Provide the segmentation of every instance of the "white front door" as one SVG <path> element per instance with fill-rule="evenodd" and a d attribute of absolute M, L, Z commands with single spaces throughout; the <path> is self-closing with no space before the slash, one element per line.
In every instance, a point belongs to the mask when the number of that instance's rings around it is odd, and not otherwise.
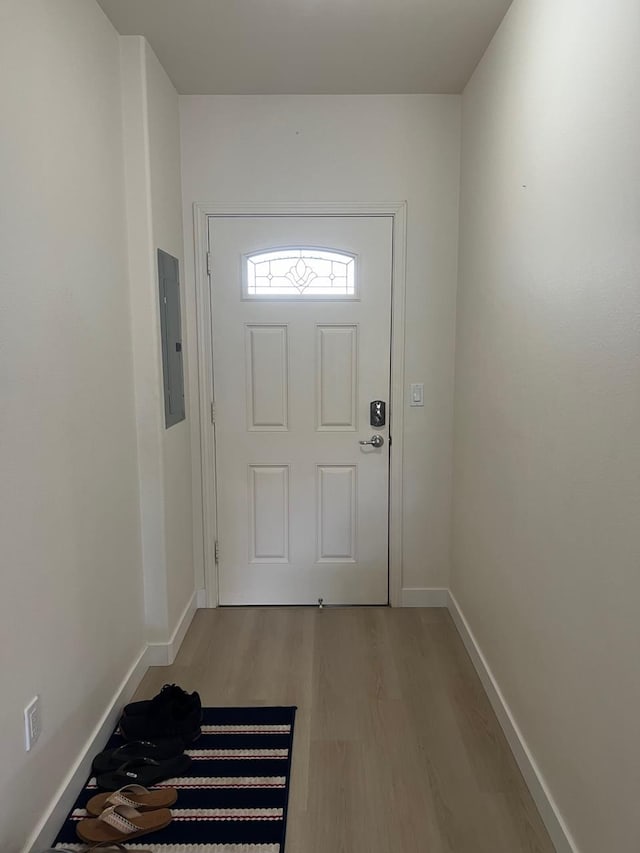
<path fill-rule="evenodd" d="M 388 514 L 392 219 L 384 216 L 239 216 L 209 218 L 211 271 L 220 603 L 224 605 L 259 604 L 334 604 L 386 604 L 388 600 Z M 387 406 L 384 425 L 371 426 L 371 402 L 380 400 Z M 360 444 L 375 435 L 382 446 Z"/>

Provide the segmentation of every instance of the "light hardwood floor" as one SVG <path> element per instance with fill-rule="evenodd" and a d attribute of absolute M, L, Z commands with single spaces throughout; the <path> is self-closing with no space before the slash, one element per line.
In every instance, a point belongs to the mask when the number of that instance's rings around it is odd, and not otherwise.
<path fill-rule="evenodd" d="M 176 682 L 189 691 L 199 690 L 204 705 L 296 704 L 299 708 L 296 723 L 286 853 L 553 853 L 553 847 L 471 663 L 446 609 L 355 608 L 351 609 L 259 608 L 198 610 L 173 667 L 150 669 L 135 698 L 151 696 L 166 682 Z"/>

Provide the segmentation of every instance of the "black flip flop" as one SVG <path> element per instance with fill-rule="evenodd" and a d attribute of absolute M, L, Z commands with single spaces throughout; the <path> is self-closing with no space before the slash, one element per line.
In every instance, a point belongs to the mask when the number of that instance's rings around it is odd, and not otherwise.
<path fill-rule="evenodd" d="M 126 848 L 121 844 L 117 842 L 100 842 L 100 843 L 88 846 L 83 853 L 92 853 L 97 850 L 105 850 L 105 853 L 113 853 L 113 851 L 117 850 L 121 853 L 145 853 L 144 851 L 138 850 L 128 847 Z M 77 853 L 68 848 L 56 847 L 54 848 L 48 848 L 42 852 L 44 853 Z"/>
<path fill-rule="evenodd" d="M 168 738 L 154 742 L 141 740 L 130 742 L 117 748 L 103 751 L 94 757 L 92 764 L 93 774 L 97 776 L 116 770 L 127 762 L 140 758 L 147 758 L 160 761 L 178 756 L 184 751 L 184 745 L 181 738 Z"/>
<path fill-rule="evenodd" d="M 162 781 L 183 775 L 189 768 L 191 764 L 191 758 L 183 754 L 175 757 L 163 760 L 156 760 L 142 757 L 130 760 L 116 770 L 99 775 L 96 779 L 97 788 L 108 791 L 115 791 L 126 785 L 133 784 L 139 784 L 147 788 Z"/>

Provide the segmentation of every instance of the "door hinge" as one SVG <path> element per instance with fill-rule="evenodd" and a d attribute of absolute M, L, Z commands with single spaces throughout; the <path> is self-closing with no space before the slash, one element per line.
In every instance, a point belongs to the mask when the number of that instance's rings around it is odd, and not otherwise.
<path fill-rule="evenodd" d="M 215 564 L 219 566 L 220 556 L 220 549 L 218 541 L 216 539 L 214 549 L 214 554 Z"/>
<path fill-rule="evenodd" d="M 211 424 L 215 424 L 216 413 L 215 404 L 212 402 L 210 405 L 210 410 Z"/>
<path fill-rule="evenodd" d="M 207 275 L 211 276 L 211 266 L 212 268 L 211 259 L 211 252 L 207 252 L 206 259 L 206 263 Z"/>

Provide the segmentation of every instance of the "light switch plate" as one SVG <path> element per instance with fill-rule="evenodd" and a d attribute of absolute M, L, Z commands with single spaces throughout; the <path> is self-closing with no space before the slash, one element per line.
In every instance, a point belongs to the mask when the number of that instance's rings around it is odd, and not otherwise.
<path fill-rule="evenodd" d="M 424 406 L 424 383 L 412 383 L 410 386 L 410 406 L 415 407 L 420 407 Z"/>

